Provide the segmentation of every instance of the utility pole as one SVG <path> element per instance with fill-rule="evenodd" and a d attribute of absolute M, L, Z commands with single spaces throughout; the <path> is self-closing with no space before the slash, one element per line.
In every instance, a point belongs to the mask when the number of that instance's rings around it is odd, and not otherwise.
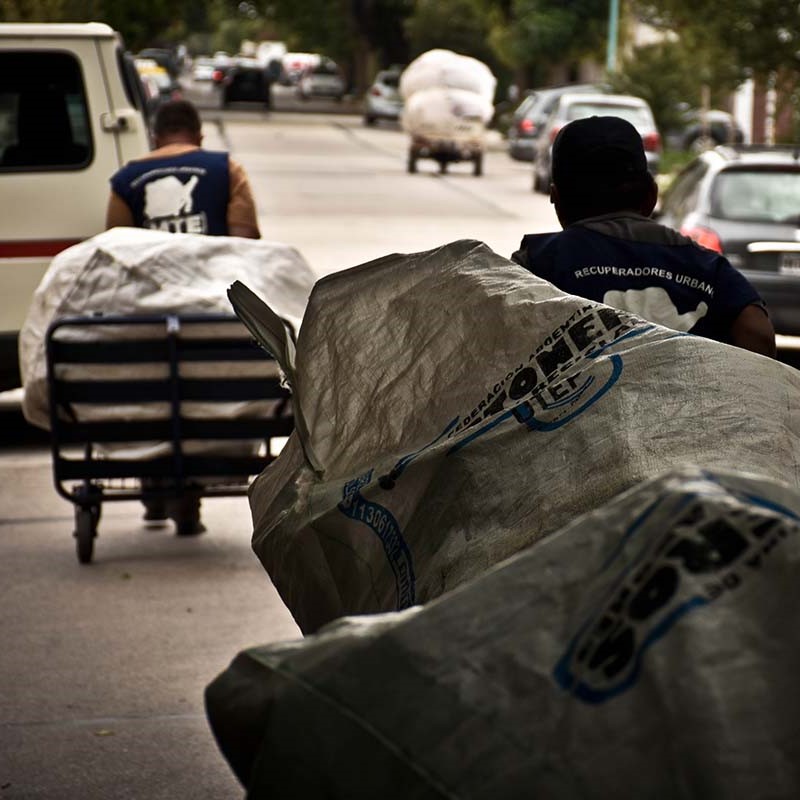
<path fill-rule="evenodd" d="M 609 14 L 608 31 L 607 48 L 606 69 L 608 74 L 615 73 L 617 66 L 617 49 L 618 31 L 619 9 L 619 0 L 609 0 Z"/>

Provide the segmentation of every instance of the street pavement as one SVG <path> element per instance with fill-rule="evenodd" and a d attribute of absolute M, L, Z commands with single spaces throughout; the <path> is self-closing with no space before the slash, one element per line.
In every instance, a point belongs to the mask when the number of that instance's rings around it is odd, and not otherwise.
<path fill-rule="evenodd" d="M 241 649 L 257 643 L 298 637 L 297 628 L 250 549 L 251 518 L 246 497 L 203 500 L 203 518 L 209 532 L 197 537 L 176 537 L 170 528 L 145 528 L 138 502 L 104 504 L 93 564 L 80 566 L 74 553 L 72 505 L 54 492 L 48 451 L 20 447 L 0 456 L 0 624 L 5 644 L 0 650 L 0 798 L 59 798 L 81 800 L 219 799 L 242 796 L 241 789 L 217 749 L 203 713 L 203 689 Z"/>
<path fill-rule="evenodd" d="M 0 451 L 0 629 L 4 638 L 0 661 L 0 800 L 218 800 L 241 797 L 244 792 L 217 748 L 204 713 L 203 689 L 241 649 L 260 643 L 298 638 L 300 632 L 250 548 L 252 525 L 247 497 L 203 499 L 201 515 L 208 532 L 196 537 L 176 537 L 172 527 L 147 528 L 139 502 L 105 503 L 92 565 L 79 565 L 75 551 L 73 506 L 55 491 L 46 432 L 26 430 L 13 394 L 0 404 L 0 421 L 5 433 Z M 219 125 L 212 122 L 203 128 L 208 148 L 225 148 Z"/>

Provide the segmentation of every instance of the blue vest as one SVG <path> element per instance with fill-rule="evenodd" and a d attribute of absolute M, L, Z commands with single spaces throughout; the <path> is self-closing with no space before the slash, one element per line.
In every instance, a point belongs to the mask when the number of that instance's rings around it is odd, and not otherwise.
<path fill-rule="evenodd" d="M 228 153 L 198 150 L 179 155 L 130 162 L 110 178 L 113 191 L 123 199 L 131 210 L 136 226 L 173 232 L 199 233 L 213 235 L 228 235 L 227 216 L 230 188 Z"/>
<path fill-rule="evenodd" d="M 631 311 L 652 322 L 726 343 L 730 341 L 730 327 L 740 312 L 750 304 L 764 305 L 756 290 L 723 256 L 700 246 L 677 232 L 643 217 L 624 213 L 582 220 L 556 233 L 526 235 L 512 259 L 565 292 Z"/>

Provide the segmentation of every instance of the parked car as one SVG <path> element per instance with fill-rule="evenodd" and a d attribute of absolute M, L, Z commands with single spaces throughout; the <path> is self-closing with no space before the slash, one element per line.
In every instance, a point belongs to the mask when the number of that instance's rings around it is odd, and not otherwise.
<path fill-rule="evenodd" d="M 364 124 L 373 126 L 378 119 L 393 120 L 398 120 L 403 107 L 403 101 L 398 91 L 400 75 L 400 71 L 390 70 L 383 70 L 378 72 L 371 86 L 365 96 L 364 105 Z"/>
<path fill-rule="evenodd" d="M 308 69 L 300 79 L 297 85 L 298 95 L 302 100 L 307 100 L 313 97 L 329 97 L 341 102 L 346 90 L 345 81 L 341 71 L 335 62 L 330 59 L 322 59 L 319 64 Z"/>
<path fill-rule="evenodd" d="M 561 95 L 549 117 L 540 136 L 536 139 L 534 164 L 533 191 L 548 192 L 551 180 L 551 155 L 553 142 L 559 130 L 565 125 L 572 121 L 592 116 L 616 116 L 626 120 L 636 127 L 642 138 L 649 169 L 654 174 L 658 172 L 661 152 L 661 139 L 650 108 L 646 101 L 640 98 L 627 95 L 592 93 L 574 93 L 568 92 Z"/>
<path fill-rule="evenodd" d="M 194 60 L 192 67 L 192 76 L 195 81 L 201 82 L 212 81 L 214 76 L 214 72 L 216 67 L 213 59 L 209 57 L 199 57 Z"/>
<path fill-rule="evenodd" d="M 535 142 L 543 128 L 560 97 L 567 92 L 601 92 L 602 88 L 592 85 L 574 85 L 542 88 L 529 91 L 513 113 L 507 136 L 508 140 L 509 154 L 513 159 L 523 161 L 533 161 L 535 154 Z"/>
<path fill-rule="evenodd" d="M 674 149 L 686 150 L 696 153 L 724 144 L 741 144 L 744 140 L 744 133 L 741 127 L 730 113 L 717 109 L 709 109 L 704 114 L 699 110 L 687 106 L 681 110 L 681 123 L 679 127 L 664 132 L 665 143 Z"/>
<path fill-rule="evenodd" d="M 0 23 L 0 173 L 5 201 L 0 219 L 0 390 L 19 386 L 17 338 L 34 293 L 52 257 L 60 251 L 103 230 L 109 191 L 108 178 L 129 160 L 143 156 L 149 149 L 144 96 L 139 76 L 117 33 L 106 24 Z"/>
<path fill-rule="evenodd" d="M 755 285 L 767 304 L 777 333 L 800 337 L 800 164 L 797 147 L 739 146 L 718 147 L 701 154 L 681 171 L 662 198 L 656 216 L 659 221 L 680 231 L 704 246 L 721 253 Z"/>
<path fill-rule="evenodd" d="M 280 80 L 281 84 L 287 86 L 296 86 L 307 71 L 320 63 L 321 58 L 317 53 L 297 52 L 285 52 L 281 58 L 281 64 L 282 68 Z"/>
<path fill-rule="evenodd" d="M 148 98 L 148 116 L 152 115 L 160 105 L 167 101 L 181 99 L 182 95 L 182 86 L 165 68 L 161 66 L 153 59 L 137 57 L 134 61 L 137 70 L 144 84 Z"/>
<path fill-rule="evenodd" d="M 221 103 L 224 108 L 233 102 L 257 102 L 262 104 L 268 109 L 273 104 L 271 95 L 272 83 L 269 72 L 262 63 L 255 59 L 239 57 L 225 71 L 220 81 L 221 93 Z"/>
<path fill-rule="evenodd" d="M 145 48 L 136 55 L 136 59 L 149 59 L 153 60 L 162 67 L 175 79 L 179 77 L 181 69 L 180 65 L 180 61 L 173 52 L 165 48 Z"/>

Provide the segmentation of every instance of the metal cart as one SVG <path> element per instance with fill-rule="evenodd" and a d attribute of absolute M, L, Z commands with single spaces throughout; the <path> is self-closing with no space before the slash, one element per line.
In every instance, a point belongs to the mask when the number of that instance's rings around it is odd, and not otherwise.
<path fill-rule="evenodd" d="M 483 172 L 483 164 L 484 142 L 483 136 L 452 138 L 412 135 L 408 155 L 407 169 L 408 173 L 417 173 L 417 159 L 426 158 L 438 161 L 440 173 L 445 174 L 449 164 L 464 161 L 471 161 L 473 165 L 473 176 L 481 176 Z"/>
<path fill-rule="evenodd" d="M 45 334 L 54 481 L 59 494 L 74 504 L 77 557 L 82 564 L 91 562 L 103 503 L 136 499 L 143 502 L 246 494 L 250 479 L 275 459 L 270 446 L 272 438 L 289 436 L 294 427 L 289 392 L 281 384 L 276 362 L 258 346 L 236 316 L 220 314 L 161 314 L 128 316 L 110 315 L 61 318 L 53 323 Z M 145 459 L 130 456 L 131 448 L 155 442 L 161 454 Z M 245 403 L 246 414 L 228 414 L 232 403 Z M 135 407 L 135 416 L 123 411 Z"/>

